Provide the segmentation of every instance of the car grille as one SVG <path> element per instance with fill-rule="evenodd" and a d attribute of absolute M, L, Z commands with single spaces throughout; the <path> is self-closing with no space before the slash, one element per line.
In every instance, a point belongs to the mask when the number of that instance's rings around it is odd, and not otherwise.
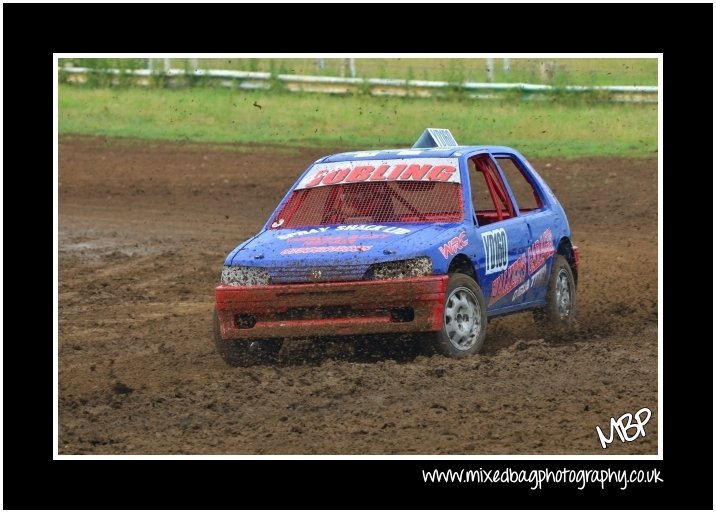
<path fill-rule="evenodd" d="M 274 284 L 287 283 L 311 283 L 362 280 L 368 268 L 367 264 L 354 265 L 348 264 L 343 264 L 339 266 L 308 266 L 282 267 L 269 269 L 270 277 L 270 283 Z"/>

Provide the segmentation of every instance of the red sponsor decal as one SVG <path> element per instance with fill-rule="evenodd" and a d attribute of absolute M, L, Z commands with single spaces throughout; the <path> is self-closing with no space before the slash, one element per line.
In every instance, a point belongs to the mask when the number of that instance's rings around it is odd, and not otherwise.
<path fill-rule="evenodd" d="M 544 262 L 555 253 L 551 228 L 547 228 L 540 238 L 531 245 L 527 250 L 528 262 L 528 274 L 531 274 L 537 270 Z"/>
<path fill-rule="evenodd" d="M 461 249 L 467 246 L 469 242 L 466 236 L 466 232 L 464 231 L 457 236 L 453 238 L 449 241 L 440 247 L 439 246 L 439 250 L 446 260 L 450 255 L 455 255 Z"/>
<path fill-rule="evenodd" d="M 524 282 L 531 275 L 541 267 L 554 253 L 553 236 L 549 227 L 528 249 L 501 274 L 493 280 L 489 304 L 493 304 Z M 543 279 L 542 275 L 535 274 L 532 278 L 532 282 L 516 291 L 512 299 L 514 301 L 537 283 L 536 279 Z M 544 273 L 544 269 L 539 272 Z"/>
<path fill-rule="evenodd" d="M 456 166 L 451 164 L 421 163 L 394 163 L 390 164 L 369 165 L 365 164 L 338 168 L 334 166 L 317 169 L 299 188 L 310 188 L 325 185 L 371 181 L 418 181 L 453 182 L 460 181 Z"/>
<path fill-rule="evenodd" d="M 502 273 L 495 278 L 492 283 L 491 295 L 489 303 L 491 304 L 499 300 L 523 282 L 524 282 L 527 276 L 527 256 L 523 254 L 515 261 Z"/>

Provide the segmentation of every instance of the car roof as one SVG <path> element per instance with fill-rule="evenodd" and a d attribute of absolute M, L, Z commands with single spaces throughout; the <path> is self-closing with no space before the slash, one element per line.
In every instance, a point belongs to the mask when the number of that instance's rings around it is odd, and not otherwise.
<path fill-rule="evenodd" d="M 371 160 L 382 159 L 380 160 L 400 159 L 408 157 L 419 158 L 440 158 L 459 157 L 466 153 L 478 152 L 495 153 L 515 153 L 514 149 L 504 146 L 498 146 L 487 145 L 483 146 L 454 146 L 434 148 L 406 148 L 371 150 L 363 150 L 339 153 L 329 155 L 317 160 L 316 163 L 324 163 L 348 161 L 363 160 Z"/>

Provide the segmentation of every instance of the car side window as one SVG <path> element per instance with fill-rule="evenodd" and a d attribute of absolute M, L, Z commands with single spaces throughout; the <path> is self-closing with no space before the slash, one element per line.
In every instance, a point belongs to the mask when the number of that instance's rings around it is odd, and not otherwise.
<path fill-rule="evenodd" d="M 528 213 L 542 208 L 542 202 L 533 184 L 528 178 L 526 173 L 515 159 L 509 156 L 500 156 L 495 158 L 509 183 L 517 204 L 518 209 L 522 213 Z"/>
<path fill-rule="evenodd" d="M 472 191 L 473 206 L 478 224 L 482 226 L 509 218 L 515 217 L 515 211 L 506 188 L 497 169 L 488 155 L 478 155 L 468 160 L 468 167 Z"/>

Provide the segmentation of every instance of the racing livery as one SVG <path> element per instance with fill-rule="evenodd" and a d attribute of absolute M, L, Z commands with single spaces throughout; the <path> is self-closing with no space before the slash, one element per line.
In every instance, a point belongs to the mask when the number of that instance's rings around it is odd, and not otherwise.
<path fill-rule="evenodd" d="M 285 338 L 333 335 L 415 333 L 432 342 L 441 353 L 460 358 L 478 352 L 483 344 L 489 317 L 532 309 L 536 319 L 559 326 L 569 324 L 575 316 L 579 252 L 573 244 L 565 212 L 550 188 L 522 155 L 512 148 L 497 146 L 459 146 L 447 129 L 427 129 L 412 148 L 341 153 L 318 159 L 304 171 L 258 234 L 237 246 L 227 257 L 215 292 L 214 335 L 219 352 L 230 365 L 246 365 L 275 358 Z"/>

